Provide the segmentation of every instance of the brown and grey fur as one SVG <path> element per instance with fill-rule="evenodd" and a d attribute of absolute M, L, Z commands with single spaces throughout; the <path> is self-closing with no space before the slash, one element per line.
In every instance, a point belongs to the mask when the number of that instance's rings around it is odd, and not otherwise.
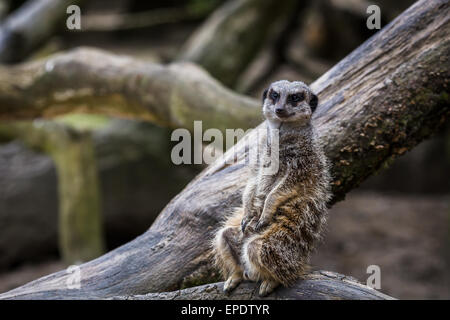
<path fill-rule="evenodd" d="M 291 82 L 283 80 L 275 82 L 263 93 L 263 113 L 266 119 L 267 133 L 259 140 L 257 161 L 251 161 L 249 179 L 243 194 L 243 206 L 239 208 L 226 220 L 214 239 L 214 251 L 217 264 L 227 279 L 223 289 L 228 292 L 235 288 L 244 278 L 255 281 L 261 280 L 260 295 L 266 295 L 275 289 L 279 284 L 290 285 L 302 276 L 307 269 L 308 261 L 315 244 L 319 238 L 326 218 L 327 204 L 330 198 L 330 179 L 326 158 L 316 139 L 311 121 L 311 117 L 317 105 L 318 99 L 304 82 Z M 271 142 L 277 128 L 279 133 L 279 167 L 276 173 L 267 175 L 263 168 L 269 162 Z"/>

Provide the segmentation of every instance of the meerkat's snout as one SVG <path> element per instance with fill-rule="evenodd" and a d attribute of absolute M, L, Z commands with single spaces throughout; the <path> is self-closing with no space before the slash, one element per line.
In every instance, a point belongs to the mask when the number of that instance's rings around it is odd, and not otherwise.
<path fill-rule="evenodd" d="M 276 115 L 281 118 L 286 118 L 290 116 L 292 114 L 289 114 L 285 108 L 278 106 L 280 107 L 276 107 L 275 110 Z"/>

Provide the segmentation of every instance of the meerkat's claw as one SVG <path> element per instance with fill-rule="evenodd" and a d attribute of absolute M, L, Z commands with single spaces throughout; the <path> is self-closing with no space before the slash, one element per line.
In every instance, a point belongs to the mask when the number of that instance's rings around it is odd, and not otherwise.
<path fill-rule="evenodd" d="M 264 219 L 260 219 L 256 225 L 254 230 L 258 232 L 262 230 L 269 225 L 269 221 L 268 221 Z"/>
<path fill-rule="evenodd" d="M 274 290 L 279 284 L 275 281 L 267 280 L 265 280 L 261 283 L 259 291 L 259 296 L 263 297 L 266 296 L 274 291 Z"/>
<path fill-rule="evenodd" d="M 241 230 L 243 234 L 245 231 L 245 229 L 249 221 L 249 220 L 244 217 L 241 221 Z"/>
<path fill-rule="evenodd" d="M 223 291 L 227 294 L 228 294 L 239 285 L 242 280 L 242 276 L 241 276 L 234 275 L 230 276 L 224 284 L 223 289 Z"/>
<path fill-rule="evenodd" d="M 243 279 L 248 281 L 252 281 L 256 282 L 258 279 L 255 275 L 248 271 L 244 271 L 243 275 Z"/>

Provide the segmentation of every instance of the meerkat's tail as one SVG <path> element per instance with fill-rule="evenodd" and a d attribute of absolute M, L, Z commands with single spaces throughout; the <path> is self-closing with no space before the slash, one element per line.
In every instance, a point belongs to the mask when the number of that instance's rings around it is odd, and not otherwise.
<path fill-rule="evenodd" d="M 223 223 L 212 242 L 213 253 L 214 259 L 214 263 L 218 269 L 222 272 L 223 276 L 226 278 L 236 272 L 241 272 L 242 270 L 240 260 L 240 254 L 242 245 L 240 237 L 240 224 L 243 217 L 244 211 L 242 207 L 236 208 L 232 215 Z"/>

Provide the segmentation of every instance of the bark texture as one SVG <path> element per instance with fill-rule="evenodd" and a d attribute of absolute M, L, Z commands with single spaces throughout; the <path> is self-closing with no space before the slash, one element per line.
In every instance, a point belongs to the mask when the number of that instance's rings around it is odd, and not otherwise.
<path fill-rule="evenodd" d="M 450 108 L 448 98 L 450 27 L 449 1 L 444 0 L 418 2 L 311 85 L 321 102 L 313 118 L 319 137 L 332 164 L 334 201 L 341 199 L 350 190 L 394 158 L 404 153 L 435 132 L 448 120 Z M 242 140 L 221 159 L 206 169 L 169 203 L 146 233 L 119 248 L 81 266 L 81 290 L 70 290 L 66 288 L 67 273 L 62 271 L 37 280 L 0 296 L 0 298 L 39 298 L 43 299 L 68 298 L 104 298 L 122 295 L 131 295 L 174 290 L 185 287 L 214 282 L 218 278 L 209 262 L 210 249 L 209 243 L 219 222 L 239 204 L 248 173 L 245 165 L 246 141 Z M 255 133 L 249 133 L 250 148 L 254 146 Z M 212 95 L 222 90 L 204 90 L 200 92 Z M 226 161 L 235 156 L 238 160 L 231 164 Z M 195 88 L 203 88 L 197 82 Z"/>
<path fill-rule="evenodd" d="M 280 288 L 266 297 L 260 297 L 258 294 L 258 286 L 250 282 L 242 282 L 229 296 L 223 292 L 223 282 L 203 285 L 201 286 L 168 292 L 158 293 L 151 293 L 143 295 L 135 295 L 114 297 L 113 299 L 124 300 L 203 300 L 207 299 L 222 300 L 325 300 L 392 300 L 393 298 L 367 286 L 360 283 L 353 278 L 327 271 L 319 271 L 310 274 L 290 288 Z"/>

